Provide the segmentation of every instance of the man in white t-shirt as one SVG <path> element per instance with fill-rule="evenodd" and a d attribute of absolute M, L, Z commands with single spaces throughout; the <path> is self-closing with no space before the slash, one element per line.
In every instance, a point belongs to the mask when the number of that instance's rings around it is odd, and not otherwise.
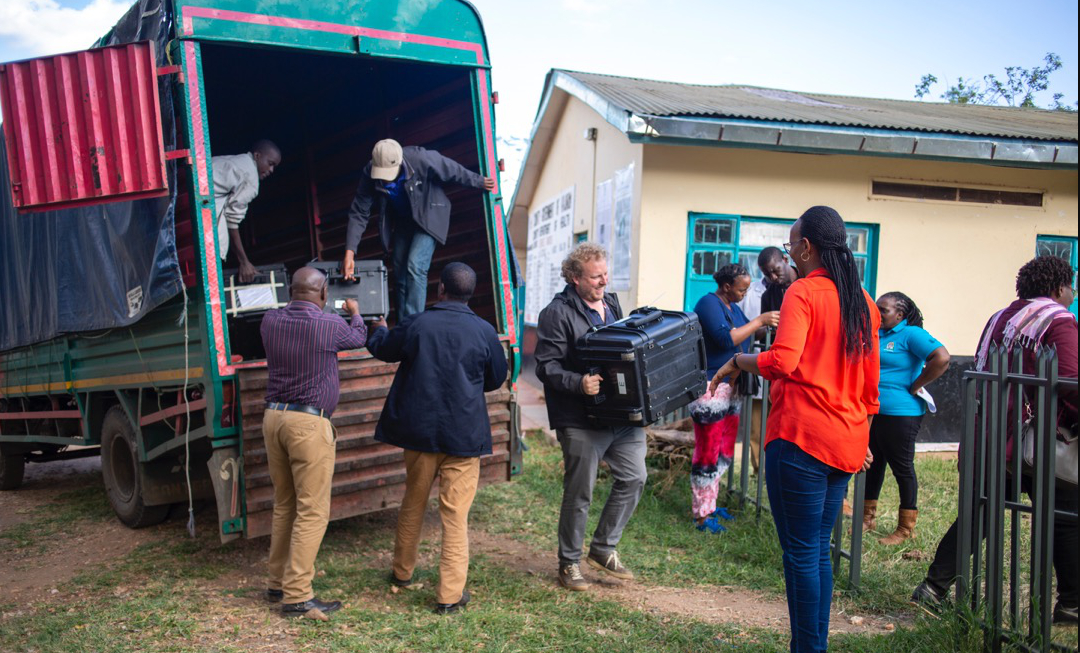
<path fill-rule="evenodd" d="M 275 144 L 268 140 L 259 140 L 253 146 L 250 152 L 237 155 L 224 155 L 212 157 L 212 164 L 215 200 L 215 215 L 219 253 L 221 260 L 225 261 L 231 245 L 236 250 L 240 281 L 251 282 L 257 271 L 246 255 L 239 233 L 239 225 L 245 219 L 249 203 L 259 194 L 259 182 L 272 174 L 281 161 L 281 152 Z"/>
<path fill-rule="evenodd" d="M 761 298 L 766 288 L 766 283 L 763 277 L 752 282 L 748 288 L 744 297 L 738 304 L 748 320 L 752 320 L 761 314 Z"/>

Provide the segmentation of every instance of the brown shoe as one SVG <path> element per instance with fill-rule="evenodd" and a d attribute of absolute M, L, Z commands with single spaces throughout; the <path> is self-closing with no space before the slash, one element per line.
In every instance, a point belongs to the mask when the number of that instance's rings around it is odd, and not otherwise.
<path fill-rule="evenodd" d="M 572 591 L 586 591 L 589 587 L 589 583 L 582 574 L 579 563 L 560 563 L 558 576 L 560 584 L 565 588 Z"/>
<path fill-rule="evenodd" d="M 887 546 L 896 545 L 914 537 L 918 511 L 916 510 L 901 509 L 899 512 L 898 524 L 896 530 L 891 534 L 883 538 L 879 539 L 879 543 Z"/>
<path fill-rule="evenodd" d="M 616 578 L 626 580 L 630 580 L 634 578 L 634 573 L 622 564 L 616 551 L 606 554 L 598 552 L 595 553 L 590 550 L 587 560 L 589 565 L 599 570 L 603 571 Z"/>
<path fill-rule="evenodd" d="M 876 528 L 876 516 L 878 500 L 864 500 L 863 521 L 863 532 L 873 532 Z"/>
<path fill-rule="evenodd" d="M 843 515 L 849 517 L 853 516 L 853 508 L 846 498 L 843 500 L 842 509 Z"/>

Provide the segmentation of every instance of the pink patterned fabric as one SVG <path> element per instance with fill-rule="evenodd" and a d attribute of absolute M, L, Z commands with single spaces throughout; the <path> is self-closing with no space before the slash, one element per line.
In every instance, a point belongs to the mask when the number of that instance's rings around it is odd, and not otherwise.
<path fill-rule="evenodd" d="M 692 457 L 691 480 L 691 496 L 692 512 L 695 519 L 705 518 L 714 512 L 716 508 L 720 478 L 731 466 L 739 424 L 738 403 L 732 411 L 718 421 L 705 424 L 694 422 L 695 446 Z"/>

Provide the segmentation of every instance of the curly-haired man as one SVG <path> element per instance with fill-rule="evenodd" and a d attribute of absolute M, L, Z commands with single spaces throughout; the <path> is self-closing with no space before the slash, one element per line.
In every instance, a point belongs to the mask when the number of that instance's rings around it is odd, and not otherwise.
<path fill-rule="evenodd" d="M 608 282 L 607 254 L 604 249 L 586 241 L 576 246 L 562 264 L 562 273 L 567 285 L 540 314 L 537 329 L 538 340 L 535 352 L 537 377 L 544 384 L 549 423 L 556 431 L 564 456 L 564 490 L 558 529 L 559 553 L 559 581 L 567 590 L 582 591 L 590 586 L 579 569 L 584 536 L 599 461 L 607 462 L 614 481 L 591 542 L 587 562 L 595 568 L 620 579 L 633 579 L 633 573 L 621 563 L 616 548 L 623 530 L 636 508 L 646 480 L 645 456 L 646 444 L 644 428 L 630 426 L 608 427 L 590 423 L 585 412 L 584 396 L 598 395 L 602 378 L 590 373 L 575 349 L 578 338 L 592 328 L 612 323 L 622 318 L 622 311 L 616 295 L 604 291 Z"/>

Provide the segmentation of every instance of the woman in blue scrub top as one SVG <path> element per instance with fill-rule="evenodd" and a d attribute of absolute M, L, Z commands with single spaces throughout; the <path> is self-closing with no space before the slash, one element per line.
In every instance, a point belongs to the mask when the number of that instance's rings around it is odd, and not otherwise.
<path fill-rule="evenodd" d="M 878 497 L 884 480 L 886 464 L 891 468 L 899 486 L 900 502 L 896 531 L 878 541 L 885 545 L 895 545 L 913 537 L 917 516 L 917 480 L 914 467 L 915 442 L 926 408 L 926 402 L 917 395 L 926 385 L 940 377 L 948 369 L 950 356 L 946 348 L 923 328 L 923 316 L 916 304 L 903 292 L 891 292 L 883 295 L 876 301 L 881 316 L 880 347 L 879 413 L 872 422 L 869 445 L 874 461 L 867 472 L 863 524 L 864 530 L 871 531 L 875 529 Z"/>

